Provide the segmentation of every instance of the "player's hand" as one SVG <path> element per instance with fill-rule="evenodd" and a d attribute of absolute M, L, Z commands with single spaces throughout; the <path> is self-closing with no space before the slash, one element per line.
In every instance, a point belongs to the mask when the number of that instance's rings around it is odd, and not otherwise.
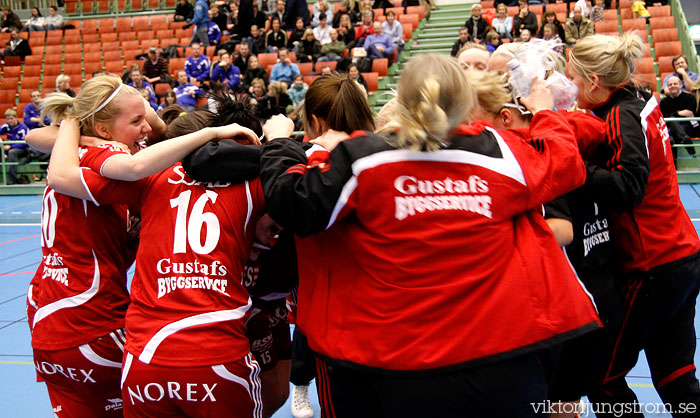
<path fill-rule="evenodd" d="M 281 114 L 278 114 L 269 119 L 263 126 L 263 131 L 268 140 L 272 140 L 280 138 L 289 138 L 294 130 L 294 123 L 292 120 Z"/>

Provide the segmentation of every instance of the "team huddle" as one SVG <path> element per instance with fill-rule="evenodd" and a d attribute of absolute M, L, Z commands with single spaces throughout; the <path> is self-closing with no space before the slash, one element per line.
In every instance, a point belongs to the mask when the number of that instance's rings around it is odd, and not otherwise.
<path fill-rule="evenodd" d="M 324 75 L 311 84 L 301 108 L 307 143 L 293 140 L 294 122 L 280 114 L 262 124 L 246 106 L 228 97 L 217 97 L 217 112 L 198 109 L 168 121 L 167 126 L 137 92 L 112 75 L 89 79 L 74 99 L 56 92 L 45 100 L 43 110 L 58 125 L 31 132 L 27 140 L 34 148 L 52 152 L 42 214 L 42 262 L 29 287 L 27 307 L 38 380 L 46 382 L 55 417 L 271 416 L 288 398 L 293 354 L 287 306 L 295 306 L 295 339 L 306 337 L 323 417 L 506 417 L 575 416 L 567 408 L 585 396 L 598 405 L 626 405 L 637 400 L 624 378 L 645 349 L 656 390 L 674 412 L 700 403 L 700 389 L 694 374 L 694 307 L 700 284 L 700 240 L 680 201 L 672 154 L 658 103 L 630 83 L 635 61 L 641 56 L 641 41 L 633 34 L 615 38 L 595 34 L 574 46 L 565 71 L 580 110 L 554 108 L 562 101 L 552 83 L 560 57 L 544 58 L 552 67 L 543 79 L 528 80 L 528 94 L 514 98 L 508 73 L 464 71 L 453 57 L 426 55 L 413 58 L 403 70 L 396 97 L 374 121 L 363 88 L 345 74 Z M 545 400 L 558 407 L 548 412 L 532 407 Z M 135 273 L 129 290 L 126 273 L 135 261 Z"/>

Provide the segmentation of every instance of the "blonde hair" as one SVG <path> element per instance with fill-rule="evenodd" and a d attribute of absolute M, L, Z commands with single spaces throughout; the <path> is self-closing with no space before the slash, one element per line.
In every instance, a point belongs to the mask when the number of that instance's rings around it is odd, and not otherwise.
<path fill-rule="evenodd" d="M 120 114 L 119 99 L 125 96 L 140 94 L 136 89 L 122 84 L 121 78 L 113 75 L 99 75 L 85 82 L 76 97 L 72 98 L 64 93 L 51 93 L 44 99 L 42 109 L 42 119 L 47 115 L 56 124 L 67 118 L 74 118 L 79 120 L 82 134 L 94 136 L 99 136 L 94 128 L 98 124 L 110 125 L 114 118 Z M 122 86 L 116 96 L 105 105 L 104 104 L 120 85 Z M 103 105 L 99 111 L 94 111 Z"/>
<path fill-rule="evenodd" d="M 465 73 L 467 78 L 475 88 L 477 97 L 478 103 L 482 110 L 488 114 L 497 115 L 504 105 L 513 101 L 506 74 L 501 75 L 494 72 L 467 70 Z"/>
<path fill-rule="evenodd" d="M 57 77 L 55 82 L 56 86 L 56 89 L 58 89 L 60 84 L 65 81 L 70 81 L 70 77 L 64 74 L 62 74 Z"/>
<path fill-rule="evenodd" d="M 451 57 L 435 54 L 418 55 L 411 59 L 403 71 L 398 85 L 398 98 L 392 118 L 380 132 L 388 132 L 399 131 L 396 144 L 399 148 L 426 151 L 437 150 L 442 142 L 447 138 L 448 133 L 465 119 L 476 103 L 476 92 L 455 59 Z"/>
<path fill-rule="evenodd" d="M 574 71 L 591 81 L 591 75 L 598 75 L 601 87 L 614 88 L 628 83 L 632 78 L 635 68 L 635 62 L 642 57 L 642 40 L 638 35 L 629 32 L 619 37 L 604 35 L 594 35 L 583 38 L 574 46 L 569 58 L 569 63 Z"/>
<path fill-rule="evenodd" d="M 483 45 L 471 42 L 467 42 L 457 53 L 455 57 L 456 58 L 457 58 L 464 52 L 471 49 L 477 49 L 482 50 L 488 52 L 485 46 Z"/>

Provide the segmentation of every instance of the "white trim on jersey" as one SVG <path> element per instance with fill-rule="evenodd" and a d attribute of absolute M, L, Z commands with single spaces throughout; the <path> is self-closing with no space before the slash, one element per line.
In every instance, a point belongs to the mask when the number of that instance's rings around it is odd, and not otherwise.
<path fill-rule="evenodd" d="M 247 202 L 247 213 L 245 222 L 244 227 L 244 236 L 246 233 L 248 224 L 252 215 L 253 207 L 252 195 L 250 189 L 249 181 L 245 181 L 245 185 Z"/>
<path fill-rule="evenodd" d="M 308 157 L 309 157 L 315 152 L 320 151 L 318 152 L 322 151 L 326 153 L 329 153 L 329 151 L 325 148 L 317 144 L 313 144 L 310 148 L 305 151 L 305 155 Z"/>
<path fill-rule="evenodd" d="M 261 394 L 261 382 L 259 378 L 260 368 L 258 363 L 253 357 L 252 353 L 249 353 L 245 358 L 246 365 L 252 370 L 249 377 L 250 381 L 253 385 L 253 395 L 252 397 L 255 405 L 253 413 L 254 418 L 262 418 L 263 414 L 263 404 Z"/>
<path fill-rule="evenodd" d="M 647 118 L 657 106 L 658 104 L 655 97 L 656 96 L 652 96 L 649 101 L 647 101 L 643 109 L 640 114 L 642 129 L 645 140 L 645 145 L 648 159 L 650 157 L 649 152 L 649 147 L 647 133 L 648 125 Z M 663 148 L 665 153 L 666 150 L 665 145 Z"/>
<path fill-rule="evenodd" d="M 100 206 L 99 204 L 94 197 L 89 188 L 84 178 L 83 174 L 83 170 L 90 170 L 89 168 L 85 167 L 81 167 L 80 174 L 80 178 L 83 186 L 87 193 L 90 197 L 90 199 L 96 206 Z"/>
<path fill-rule="evenodd" d="M 36 303 L 33 299 L 33 287 L 34 287 L 31 283 L 28 289 L 27 296 L 28 302 L 33 308 L 38 309 L 38 305 Z"/>
<path fill-rule="evenodd" d="M 113 332 L 109 334 L 109 335 L 117 346 L 122 352 L 124 351 L 124 347 L 122 342 L 119 340 L 119 336 L 114 332 Z"/>
<path fill-rule="evenodd" d="M 149 364 L 157 348 L 166 338 L 175 333 L 190 327 L 203 325 L 226 321 L 235 320 L 242 318 L 251 306 L 252 302 L 249 297 L 247 305 L 239 307 L 235 309 L 209 312 L 188 317 L 166 325 L 153 335 L 145 346 L 138 359 L 145 364 Z"/>
<path fill-rule="evenodd" d="M 108 177 L 103 175 L 103 169 L 106 163 L 112 158 L 118 155 L 125 155 L 123 154 L 115 154 L 110 156 L 106 159 L 105 159 L 100 167 L 99 173 L 104 177 Z"/>
<path fill-rule="evenodd" d="M 578 275 L 576 270 L 572 264 L 570 260 L 567 252 L 565 247 L 561 247 L 563 251 L 568 264 L 569 264 L 571 270 L 574 274 L 579 284 L 591 301 L 597 314 L 598 313 L 599 315 L 599 311 L 597 305 L 593 296 L 588 290 L 585 285 L 581 280 Z"/>
<path fill-rule="evenodd" d="M 120 386 L 123 390 L 123 386 L 129 372 L 134 356 L 129 352 L 128 351 L 126 357 L 124 361 L 124 365 L 122 371 Z"/>
<path fill-rule="evenodd" d="M 216 374 L 225 379 L 239 384 L 245 388 L 249 395 L 252 397 L 250 385 L 245 379 L 238 376 L 232 373 L 222 364 L 218 365 L 211 366 L 212 369 Z"/>
<path fill-rule="evenodd" d="M 93 363 L 101 366 L 110 367 L 120 368 L 121 370 L 122 364 L 119 362 L 111 361 L 100 356 L 96 353 L 94 351 L 87 343 L 78 347 L 80 352 L 82 353 L 85 358 Z"/>
<path fill-rule="evenodd" d="M 94 260 L 94 274 L 91 287 L 83 293 L 70 297 L 61 299 L 47 305 L 37 310 L 34 319 L 32 328 L 34 328 L 39 321 L 60 310 L 67 308 L 71 308 L 79 306 L 87 302 L 98 293 L 101 280 L 98 261 L 94 251 L 92 251 Z"/>
<path fill-rule="evenodd" d="M 493 128 L 484 128 L 493 134 L 499 146 L 502 155 L 501 159 L 459 149 L 448 149 L 431 152 L 425 152 L 402 149 L 383 151 L 358 159 L 352 163 L 352 169 L 353 175 L 344 186 L 333 210 L 326 229 L 331 227 L 357 187 L 357 178 L 363 171 L 387 164 L 407 161 L 417 161 L 457 163 L 482 167 L 510 178 L 520 183 L 524 186 L 527 186 L 523 171 L 519 163 L 503 138 Z"/>

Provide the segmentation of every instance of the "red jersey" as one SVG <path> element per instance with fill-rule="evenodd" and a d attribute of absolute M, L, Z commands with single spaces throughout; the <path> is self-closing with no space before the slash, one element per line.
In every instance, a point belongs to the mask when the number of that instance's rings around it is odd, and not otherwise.
<path fill-rule="evenodd" d="M 583 184 L 585 173 L 572 130 L 562 116 L 545 110 L 534 116 L 528 137 L 512 131 L 500 132 L 478 123 L 453 131 L 447 146 L 432 153 L 393 148 L 385 139 L 362 133 L 338 145 L 325 166 L 309 164 L 303 149 L 286 139 L 265 144 L 261 172 L 271 218 L 302 236 L 314 234 L 298 241 L 300 275 L 298 324 L 308 336 L 310 347 L 325 357 L 372 368 L 399 371 L 428 370 L 505 358 L 556 343 L 596 327 L 599 321 L 591 301 L 577 280 L 540 212 L 539 205 Z"/>
<path fill-rule="evenodd" d="M 75 347 L 96 339 L 124 326 L 124 317 L 130 300 L 126 287 L 126 273 L 133 259 L 129 257 L 127 227 L 127 206 L 111 205 L 97 197 L 110 182 L 88 169 L 82 169 L 83 184 L 93 199 L 87 201 L 63 195 L 47 186 L 43 197 L 42 220 L 42 262 L 31 282 L 28 301 L 36 310 L 33 320 L 32 347 L 42 350 L 61 350 Z M 123 151 L 109 147 L 95 148 L 82 147 L 80 151 L 81 165 L 90 164 L 100 165 L 109 158 Z"/>
<path fill-rule="evenodd" d="M 225 363 L 242 358 L 249 352 L 249 344 L 245 334 L 245 321 L 251 302 L 241 282 L 243 269 L 251 249 L 257 220 L 264 207 L 264 199 L 258 180 L 232 185 L 228 183 L 199 183 L 187 176 L 181 165 L 177 164 L 160 173 L 138 182 L 111 181 L 111 187 L 100 194 L 113 201 L 126 203 L 140 209 L 141 217 L 140 243 L 137 255 L 136 270 L 131 290 L 131 303 L 126 318 L 127 342 L 125 349 L 144 363 L 172 367 L 194 367 Z"/>
<path fill-rule="evenodd" d="M 596 109 L 595 113 L 606 120 L 606 140 L 602 147 L 607 153 L 594 164 L 589 165 L 586 183 L 597 192 L 595 197 L 612 209 L 613 229 L 617 236 L 622 266 L 629 271 L 636 270 L 645 271 L 694 254 L 700 250 L 700 242 L 694 227 L 681 202 L 668 131 L 657 101 L 653 96 L 646 103 L 631 85 L 615 90 L 606 104 Z"/>

